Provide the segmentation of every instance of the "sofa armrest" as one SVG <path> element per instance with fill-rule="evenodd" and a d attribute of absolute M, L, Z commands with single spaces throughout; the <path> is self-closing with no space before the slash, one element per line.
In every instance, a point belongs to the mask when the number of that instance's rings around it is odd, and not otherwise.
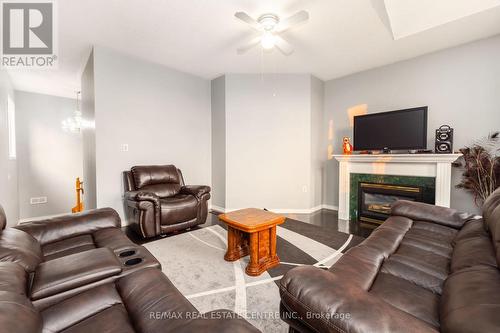
<path fill-rule="evenodd" d="M 119 228 L 121 224 L 120 218 L 117 212 L 111 208 L 104 208 L 100 209 L 91 210 L 80 213 L 64 215 L 52 218 L 34 221 L 17 225 L 15 228 L 27 232 L 37 240 L 42 245 L 71 237 L 94 232 L 101 229 L 110 228 Z"/>
<path fill-rule="evenodd" d="M 206 194 L 209 194 L 211 190 L 212 189 L 208 186 L 202 185 L 186 185 L 188 186 L 183 186 L 180 191 L 181 193 L 185 194 L 189 194 L 194 196 L 200 199 L 201 198 Z"/>
<path fill-rule="evenodd" d="M 149 201 L 155 204 L 160 204 L 159 199 L 159 197 L 155 194 L 151 192 L 139 191 L 127 191 L 129 192 L 125 192 L 124 196 L 126 200 L 137 201 Z"/>
<path fill-rule="evenodd" d="M 311 266 L 303 266 L 291 270 L 280 280 L 280 292 L 282 304 L 289 312 L 290 318 L 299 319 L 308 326 L 319 332 L 438 332 L 435 328 L 411 315 L 393 306 L 363 289 L 356 284 L 339 276 L 333 271 L 327 271 Z"/>
<path fill-rule="evenodd" d="M 391 210 L 391 215 L 396 216 L 403 216 L 415 220 L 431 222 L 458 229 L 462 227 L 465 222 L 474 216 L 471 214 L 460 212 L 454 209 L 418 202 L 399 200 L 392 205 Z"/>

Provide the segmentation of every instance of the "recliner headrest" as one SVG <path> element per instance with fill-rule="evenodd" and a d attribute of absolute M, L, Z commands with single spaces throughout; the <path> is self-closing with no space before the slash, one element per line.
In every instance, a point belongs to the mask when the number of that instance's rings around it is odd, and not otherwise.
<path fill-rule="evenodd" d="M 152 166 L 135 166 L 131 168 L 131 170 L 136 188 L 136 189 L 140 189 L 146 186 L 152 185 L 163 184 L 180 184 L 181 182 L 180 176 L 177 168 L 173 165 L 165 165 L 161 166 L 157 165 Z"/>

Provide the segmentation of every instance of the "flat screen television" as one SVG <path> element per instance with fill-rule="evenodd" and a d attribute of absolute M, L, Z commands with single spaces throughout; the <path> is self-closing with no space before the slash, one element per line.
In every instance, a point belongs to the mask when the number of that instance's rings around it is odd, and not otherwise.
<path fill-rule="evenodd" d="M 415 150 L 427 148 L 427 113 L 428 107 L 422 107 L 393 111 L 363 115 L 354 117 L 354 151 L 373 150 Z"/>

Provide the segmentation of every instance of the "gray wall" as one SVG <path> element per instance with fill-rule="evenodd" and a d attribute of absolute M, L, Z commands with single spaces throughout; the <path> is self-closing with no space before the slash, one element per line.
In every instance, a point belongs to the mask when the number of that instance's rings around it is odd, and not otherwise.
<path fill-rule="evenodd" d="M 211 114 L 212 152 L 211 156 L 212 164 L 212 197 L 211 204 L 220 208 L 224 208 L 226 200 L 226 134 L 225 127 L 226 123 L 225 104 L 225 76 L 222 76 L 211 81 Z"/>
<path fill-rule="evenodd" d="M 324 133 L 328 133 L 328 124 L 331 120 L 333 127 L 333 140 L 326 142 L 333 144 L 335 153 L 341 153 L 341 137 L 352 136 L 352 129 L 349 125 L 347 109 L 355 105 L 368 104 L 368 113 L 392 110 L 425 105 L 429 105 L 428 138 L 428 148 L 433 148 L 434 130 L 442 124 L 450 124 L 455 130 L 455 150 L 500 128 L 500 36 L 457 47 L 338 79 L 325 82 L 325 117 L 323 127 Z M 327 177 L 324 204 L 338 205 L 338 166 L 335 160 L 326 161 Z M 474 211 L 476 210 L 470 195 L 453 187 L 451 201 L 452 207 Z M 458 183 L 460 178 L 459 170 L 454 170 L 452 185 Z"/>
<path fill-rule="evenodd" d="M 316 77 L 311 76 L 311 159 L 311 200 L 310 207 L 316 207 L 322 204 L 323 192 L 324 165 L 325 155 L 323 147 L 325 137 L 322 124 L 323 124 L 324 114 L 324 82 Z"/>
<path fill-rule="evenodd" d="M 86 125 L 82 129 L 82 141 L 83 150 L 82 154 L 83 158 L 83 186 L 85 191 L 84 196 L 84 203 L 85 209 L 93 209 L 97 208 L 96 181 L 96 165 L 95 120 L 95 103 L 94 80 L 94 53 L 92 51 L 82 74 L 81 83 L 82 115 Z"/>
<path fill-rule="evenodd" d="M 75 205 L 75 177 L 82 177 L 82 142 L 80 133 L 65 132 L 62 128 L 61 124 L 64 119 L 73 116 L 76 105 L 75 99 L 38 94 L 20 91 L 15 92 L 17 120 L 17 148 L 19 191 L 19 213 L 21 219 L 71 212 L 71 208 Z M 47 204 L 30 205 L 30 197 L 46 196 L 48 200 Z"/>
<path fill-rule="evenodd" d="M 158 164 L 174 164 L 182 170 L 186 183 L 211 185 L 211 140 L 210 81 L 201 78 L 128 56 L 100 47 L 94 47 L 95 116 L 97 207 L 109 206 L 118 210 L 123 217 L 122 192 L 123 194 L 122 171 L 130 169 L 133 165 Z M 122 144 L 128 144 L 129 150 L 125 152 L 121 150 Z"/>
<path fill-rule="evenodd" d="M 7 116 L 7 105 L 9 96 L 14 100 L 14 93 L 10 79 L 6 71 L 0 69 L 0 205 L 2 205 L 6 213 L 8 225 L 12 226 L 17 224 L 19 216 L 18 195 L 18 185 L 17 164 L 17 160 L 13 160 L 9 159 L 9 134 Z"/>
<path fill-rule="evenodd" d="M 226 79 L 226 201 L 226 209 L 237 209 L 247 207 L 264 207 L 269 209 L 293 211 L 311 208 L 311 77 L 307 74 L 227 74 Z"/>

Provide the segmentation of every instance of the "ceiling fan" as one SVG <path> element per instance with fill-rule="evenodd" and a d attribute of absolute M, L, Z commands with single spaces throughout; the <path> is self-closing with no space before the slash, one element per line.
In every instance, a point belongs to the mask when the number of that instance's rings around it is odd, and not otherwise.
<path fill-rule="evenodd" d="M 287 41 L 280 36 L 280 34 L 301 23 L 305 22 L 309 19 L 309 15 L 307 11 L 301 11 L 282 21 L 278 15 L 271 13 L 267 13 L 260 16 L 256 19 L 254 19 L 244 12 L 236 12 L 235 17 L 246 23 L 260 34 L 250 40 L 243 46 L 237 49 L 237 54 L 243 54 L 260 43 L 263 48 L 268 50 L 275 47 L 285 55 L 289 55 L 293 53 L 294 49 Z"/>

